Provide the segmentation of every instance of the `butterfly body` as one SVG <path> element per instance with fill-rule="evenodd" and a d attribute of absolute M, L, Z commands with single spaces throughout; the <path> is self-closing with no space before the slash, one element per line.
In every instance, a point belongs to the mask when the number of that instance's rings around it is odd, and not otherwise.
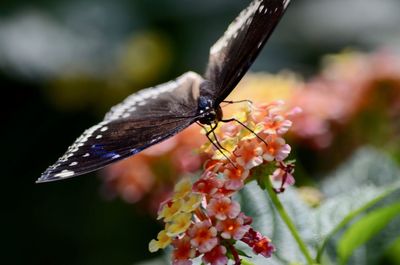
<path fill-rule="evenodd" d="M 210 125 L 221 120 L 223 115 L 222 110 L 218 102 L 215 102 L 212 97 L 203 92 L 203 93 L 200 94 L 198 101 L 198 110 L 199 110 L 197 118 L 199 123 L 206 125 Z M 204 87 L 208 85 L 209 85 L 209 82 L 205 81 L 202 84 L 206 85 L 200 87 L 204 89 L 199 90 L 201 91 L 208 91 Z"/>
<path fill-rule="evenodd" d="M 44 172 L 37 182 L 48 182 L 80 175 L 99 169 L 107 165 L 135 154 L 178 133 L 195 122 L 207 125 L 217 125 L 218 121 L 222 120 L 222 112 L 220 104 L 234 88 L 254 61 L 287 8 L 290 0 L 253 0 L 247 8 L 240 13 L 220 39 L 211 47 L 209 61 L 204 77 L 192 72 L 188 72 L 174 80 L 157 86 L 140 91 L 130 96 L 109 111 L 101 122 L 85 131 L 68 149 L 66 153 Z"/>

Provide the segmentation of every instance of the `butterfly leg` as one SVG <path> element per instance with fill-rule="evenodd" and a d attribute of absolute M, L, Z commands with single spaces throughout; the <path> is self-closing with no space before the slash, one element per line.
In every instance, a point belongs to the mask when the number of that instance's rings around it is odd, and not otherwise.
<path fill-rule="evenodd" d="M 210 131 L 207 131 L 206 127 L 200 124 L 200 123 L 196 123 L 199 124 L 206 132 L 206 136 L 207 138 L 211 143 L 226 159 L 236 168 L 236 167 L 233 161 L 225 154 L 224 150 L 228 152 L 230 152 L 224 148 L 218 141 L 214 131 L 217 127 L 217 123 L 214 127 L 212 127 Z M 211 139 L 210 135 L 212 132 L 217 143 L 215 143 L 213 139 Z"/>
<path fill-rule="evenodd" d="M 208 133 L 207 131 L 208 136 L 211 132 L 212 133 L 216 143 L 220 148 L 221 149 L 229 153 L 229 151 L 221 145 L 221 144 L 218 139 L 217 134 L 216 136 L 215 131 L 218 125 L 218 123 L 215 123 L 215 126 L 211 128 L 211 129 Z"/>
<path fill-rule="evenodd" d="M 231 104 L 241 103 L 246 102 L 250 104 L 251 105 L 253 105 L 253 102 L 250 100 L 246 100 L 232 101 L 228 101 L 224 100 L 226 101 L 222 101 L 222 103 L 226 103 L 227 104 L 221 107 L 223 107 L 227 106 Z"/>
<path fill-rule="evenodd" d="M 250 100 L 246 100 L 232 101 L 227 101 L 225 100 L 221 102 L 229 104 L 241 103 L 246 102 L 250 104 L 252 104 L 254 103 Z"/>
<path fill-rule="evenodd" d="M 230 122 L 234 121 L 238 123 L 252 133 L 261 141 L 265 144 L 268 149 L 268 143 L 263 139 L 256 133 L 251 129 L 243 123 L 235 118 L 230 118 L 232 119 L 220 120 L 222 122 Z"/>

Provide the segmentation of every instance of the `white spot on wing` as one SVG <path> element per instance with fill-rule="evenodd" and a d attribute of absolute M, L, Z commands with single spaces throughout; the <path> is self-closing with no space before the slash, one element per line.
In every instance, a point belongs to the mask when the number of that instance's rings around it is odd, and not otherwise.
<path fill-rule="evenodd" d="M 155 99 L 162 94 L 171 92 L 177 88 L 182 84 L 188 79 L 201 80 L 201 76 L 193 72 L 187 72 L 181 76 L 176 79 L 160 85 L 150 88 L 145 89 L 133 94 L 128 97 L 121 103 L 113 107 L 106 115 L 104 121 L 110 121 L 122 118 L 127 118 L 131 115 L 130 113 L 134 112 L 138 107 L 145 106 L 150 99 Z"/>
<path fill-rule="evenodd" d="M 101 135 L 98 135 L 97 134 L 96 139 L 100 139 L 104 136 Z"/>
<path fill-rule="evenodd" d="M 63 171 L 55 175 L 55 177 L 64 178 L 70 177 L 74 175 L 74 171 L 67 170 L 63 170 Z"/>
<path fill-rule="evenodd" d="M 231 23 L 226 31 L 222 37 L 211 47 L 210 52 L 211 55 L 218 53 L 222 48 L 224 48 L 232 37 L 244 27 L 244 25 L 249 25 L 251 22 L 251 18 L 257 10 L 261 9 L 262 6 L 260 6 L 261 2 L 261 0 L 255 0 L 244 10 L 240 13 L 238 17 Z"/>
<path fill-rule="evenodd" d="M 94 132 L 103 127 L 104 127 L 104 125 L 108 123 L 108 121 L 104 121 L 86 130 L 74 143 L 74 144 L 69 147 L 67 151 L 58 161 L 63 163 L 61 163 L 56 164 L 50 168 L 53 170 L 60 166 L 61 164 L 67 162 L 71 156 L 72 157 L 76 152 L 78 152 L 80 147 L 84 146 L 84 145 L 88 140 L 89 138 L 93 136 Z"/>
<path fill-rule="evenodd" d="M 73 162 L 68 166 L 76 166 L 78 163 L 79 162 Z"/>

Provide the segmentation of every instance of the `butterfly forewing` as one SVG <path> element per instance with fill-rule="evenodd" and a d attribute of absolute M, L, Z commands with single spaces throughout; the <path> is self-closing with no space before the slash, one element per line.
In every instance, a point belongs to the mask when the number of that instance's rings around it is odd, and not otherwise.
<path fill-rule="evenodd" d="M 188 72 L 175 80 L 134 94 L 121 103 L 112 108 L 106 115 L 103 121 L 84 132 L 58 161 L 44 172 L 37 182 L 47 182 L 79 175 L 96 170 L 106 165 L 132 155 L 150 146 L 174 135 L 188 126 L 196 120 L 198 98 L 200 85 L 203 81 L 200 76 L 192 72 Z"/>
<path fill-rule="evenodd" d="M 239 82 L 254 61 L 281 18 L 291 0 L 254 0 L 247 8 L 240 13 L 238 17 L 234 20 L 220 39 L 211 47 L 209 61 L 206 72 L 205 78 L 214 84 L 212 87 L 213 91 L 207 91 L 208 94 L 212 94 L 218 104 L 224 100 Z"/>

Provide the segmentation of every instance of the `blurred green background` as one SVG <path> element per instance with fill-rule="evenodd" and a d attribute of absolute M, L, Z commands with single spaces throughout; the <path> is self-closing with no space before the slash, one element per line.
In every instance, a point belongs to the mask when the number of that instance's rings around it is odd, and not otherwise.
<path fill-rule="evenodd" d="M 107 110 L 132 92 L 169 80 L 190 69 L 202 73 L 207 62 L 209 48 L 220 36 L 231 21 L 249 1 L 239 0 L 204 0 L 200 1 L 180 0 L 127 0 L 115 1 L 97 0 L 43 1 L 2 0 L 0 4 L 0 42 L 1 130 L 2 150 L 1 154 L 2 178 L 1 256 L 1 264 L 97 264 L 131 264 L 151 257 L 146 246 L 159 230 L 156 221 L 146 213 L 119 200 L 106 200 L 100 190 L 101 182 L 95 173 L 66 181 L 38 185 L 33 183 L 45 168 L 55 161 L 84 129 L 99 121 Z M 287 68 L 306 76 L 316 74 L 322 56 L 349 47 L 365 51 L 383 47 L 398 51 L 400 47 L 400 0 L 332 0 L 326 1 L 294 0 L 272 37 L 252 68 L 253 71 L 275 72 Z"/>

